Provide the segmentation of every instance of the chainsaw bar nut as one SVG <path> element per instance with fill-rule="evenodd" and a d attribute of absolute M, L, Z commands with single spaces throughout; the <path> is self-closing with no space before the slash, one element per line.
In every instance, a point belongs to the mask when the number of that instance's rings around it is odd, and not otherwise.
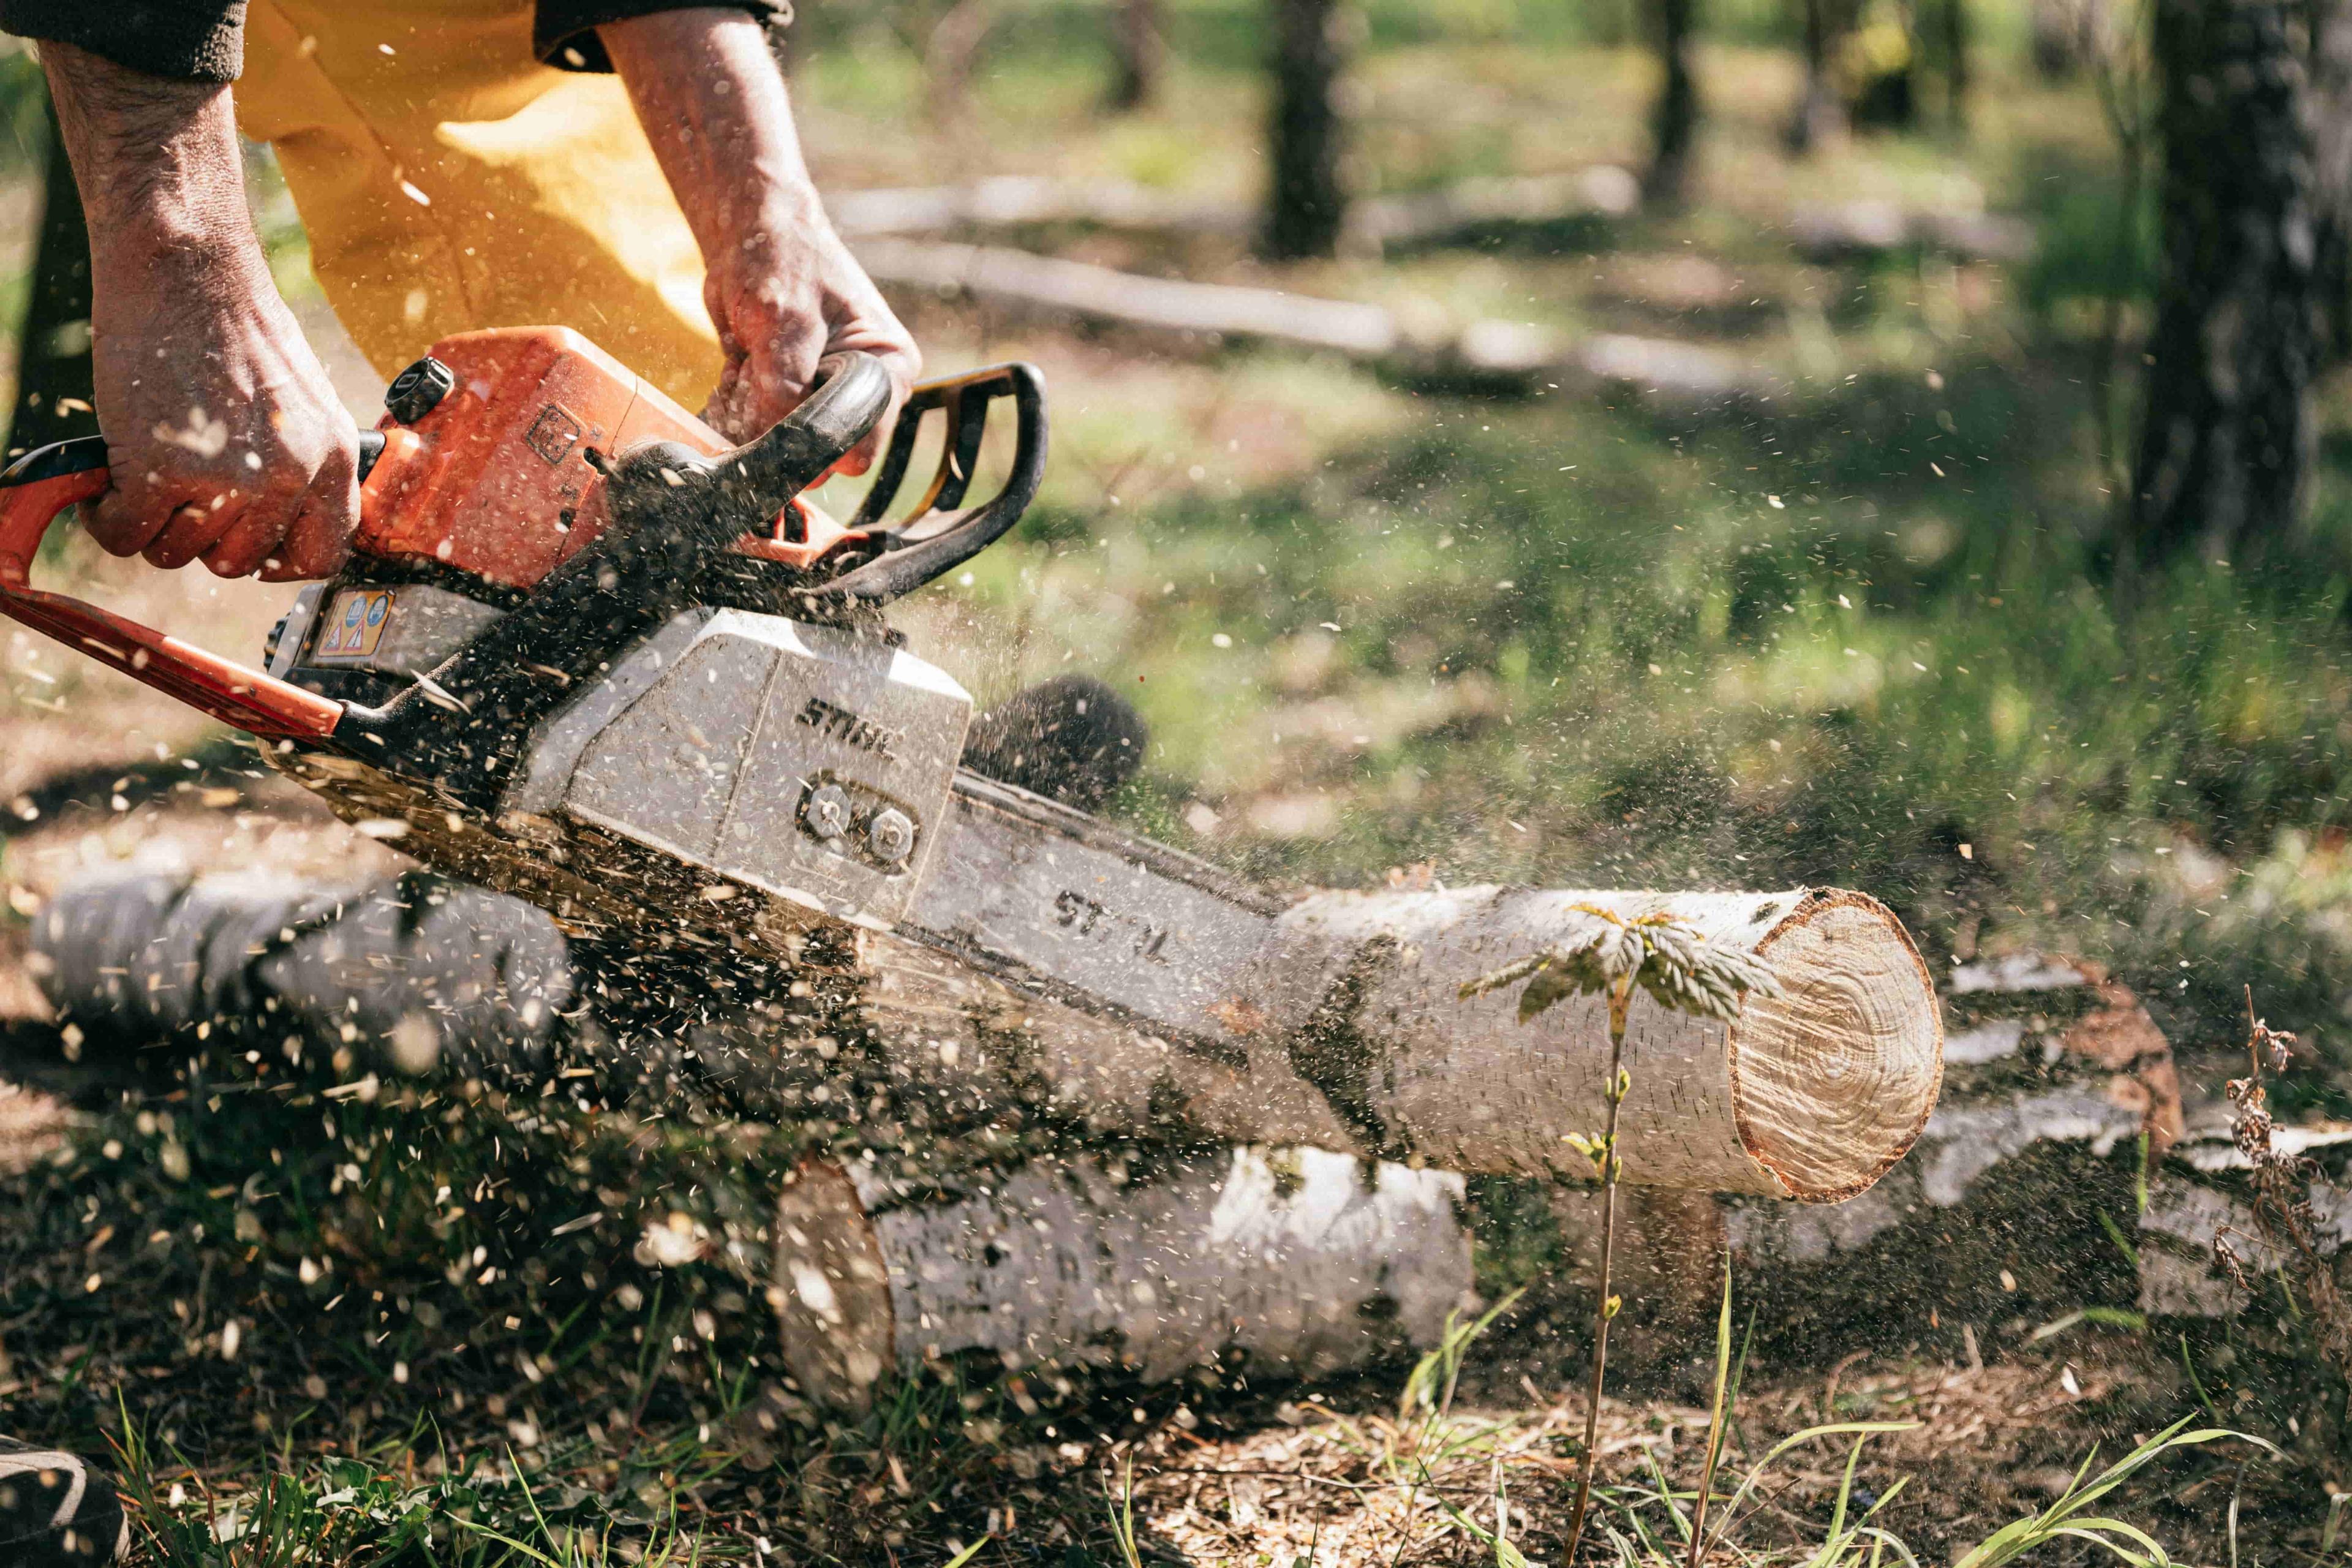
<path fill-rule="evenodd" d="M 851 805 L 847 793 L 838 785 L 828 784 L 811 790 L 803 808 L 803 820 L 812 835 L 821 840 L 830 842 L 843 838 L 850 825 Z"/>
<path fill-rule="evenodd" d="M 871 852 L 881 861 L 894 864 L 905 860 L 914 847 L 915 827 L 906 814 L 895 808 L 886 808 L 874 816 L 867 826 L 867 844 Z"/>

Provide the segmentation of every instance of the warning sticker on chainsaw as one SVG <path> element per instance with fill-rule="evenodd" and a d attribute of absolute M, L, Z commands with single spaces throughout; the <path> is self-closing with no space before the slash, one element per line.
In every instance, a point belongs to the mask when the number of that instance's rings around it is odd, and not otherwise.
<path fill-rule="evenodd" d="M 362 660 L 374 656 L 390 618 L 394 594 L 391 589 L 352 589 L 338 594 L 329 605 L 312 658 L 320 662 Z"/>

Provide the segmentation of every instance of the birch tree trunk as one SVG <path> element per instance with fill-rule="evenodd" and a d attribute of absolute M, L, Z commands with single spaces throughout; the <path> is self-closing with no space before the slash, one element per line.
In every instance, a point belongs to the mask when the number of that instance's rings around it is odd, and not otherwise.
<path fill-rule="evenodd" d="M 1471 1239 L 1460 1215 L 1461 1178 L 1312 1150 L 1242 1150 L 1171 1161 L 1136 1175 L 1107 1161 L 1038 1162 L 943 1202 L 883 1180 L 867 1163 L 820 1160 L 804 1164 L 780 1201 L 772 1289 L 788 1368 L 820 1404 L 861 1410 L 885 1373 L 912 1373 L 942 1358 L 982 1352 L 1004 1367 L 1117 1368 L 1155 1384 L 1210 1364 L 1286 1377 L 1326 1375 L 1435 1344 L 1449 1314 L 1472 1303 Z"/>
<path fill-rule="evenodd" d="M 2312 112 L 2305 62 L 2294 43 L 2300 10 L 2283 0 L 2157 0 L 2153 42 L 2162 96 L 2158 127 L 2162 160 L 2161 268 L 2133 485 L 2132 541 L 2137 559 L 2148 564 L 2188 554 L 2240 563 L 2284 535 L 2300 520 L 2315 440 L 2308 393 L 2318 353 L 2314 269 L 2317 246 Z"/>
<path fill-rule="evenodd" d="M 1106 105 L 1115 112 L 1131 112 L 1150 106 L 1158 97 L 1167 53 L 1160 0 L 1114 0 L 1111 31 L 1114 73 Z"/>

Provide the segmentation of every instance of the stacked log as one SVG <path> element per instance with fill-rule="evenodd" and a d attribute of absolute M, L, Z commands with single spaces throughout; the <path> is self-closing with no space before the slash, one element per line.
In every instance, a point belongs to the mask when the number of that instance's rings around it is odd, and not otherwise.
<path fill-rule="evenodd" d="M 1327 1375 L 1436 1344 L 1450 1315 L 1474 1305 L 1471 1245 L 1459 1176 L 1310 1150 L 1241 1150 L 1171 1160 L 1139 1176 L 1100 1158 L 1036 1162 L 945 1199 L 925 1184 L 888 1181 L 871 1162 L 820 1160 L 803 1165 L 779 1202 L 772 1288 L 788 1366 L 811 1396 L 835 1408 L 862 1409 L 885 1372 L 911 1374 L 945 1357 L 982 1352 L 1006 1368 L 1116 1369 L 1154 1384 L 1208 1364 L 1294 1378 Z"/>

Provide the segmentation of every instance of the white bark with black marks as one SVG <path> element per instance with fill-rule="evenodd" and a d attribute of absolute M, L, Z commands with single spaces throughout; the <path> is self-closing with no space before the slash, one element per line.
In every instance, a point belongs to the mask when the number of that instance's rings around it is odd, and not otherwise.
<path fill-rule="evenodd" d="M 787 1364 L 802 1386 L 825 1405 L 861 1409 L 886 1373 L 911 1373 L 938 1359 L 982 1352 L 1006 1367 L 1118 1368 L 1152 1383 L 1220 1363 L 1276 1375 L 1321 1376 L 1437 1343 L 1449 1314 L 1472 1304 L 1471 1240 L 1460 1215 L 1461 1178 L 1316 1151 L 1242 1149 L 1164 1163 L 1133 1178 L 1105 1162 L 1037 1163 L 947 1201 L 908 1199 L 864 1163 L 810 1162 L 780 1200 L 773 1289 Z"/>

